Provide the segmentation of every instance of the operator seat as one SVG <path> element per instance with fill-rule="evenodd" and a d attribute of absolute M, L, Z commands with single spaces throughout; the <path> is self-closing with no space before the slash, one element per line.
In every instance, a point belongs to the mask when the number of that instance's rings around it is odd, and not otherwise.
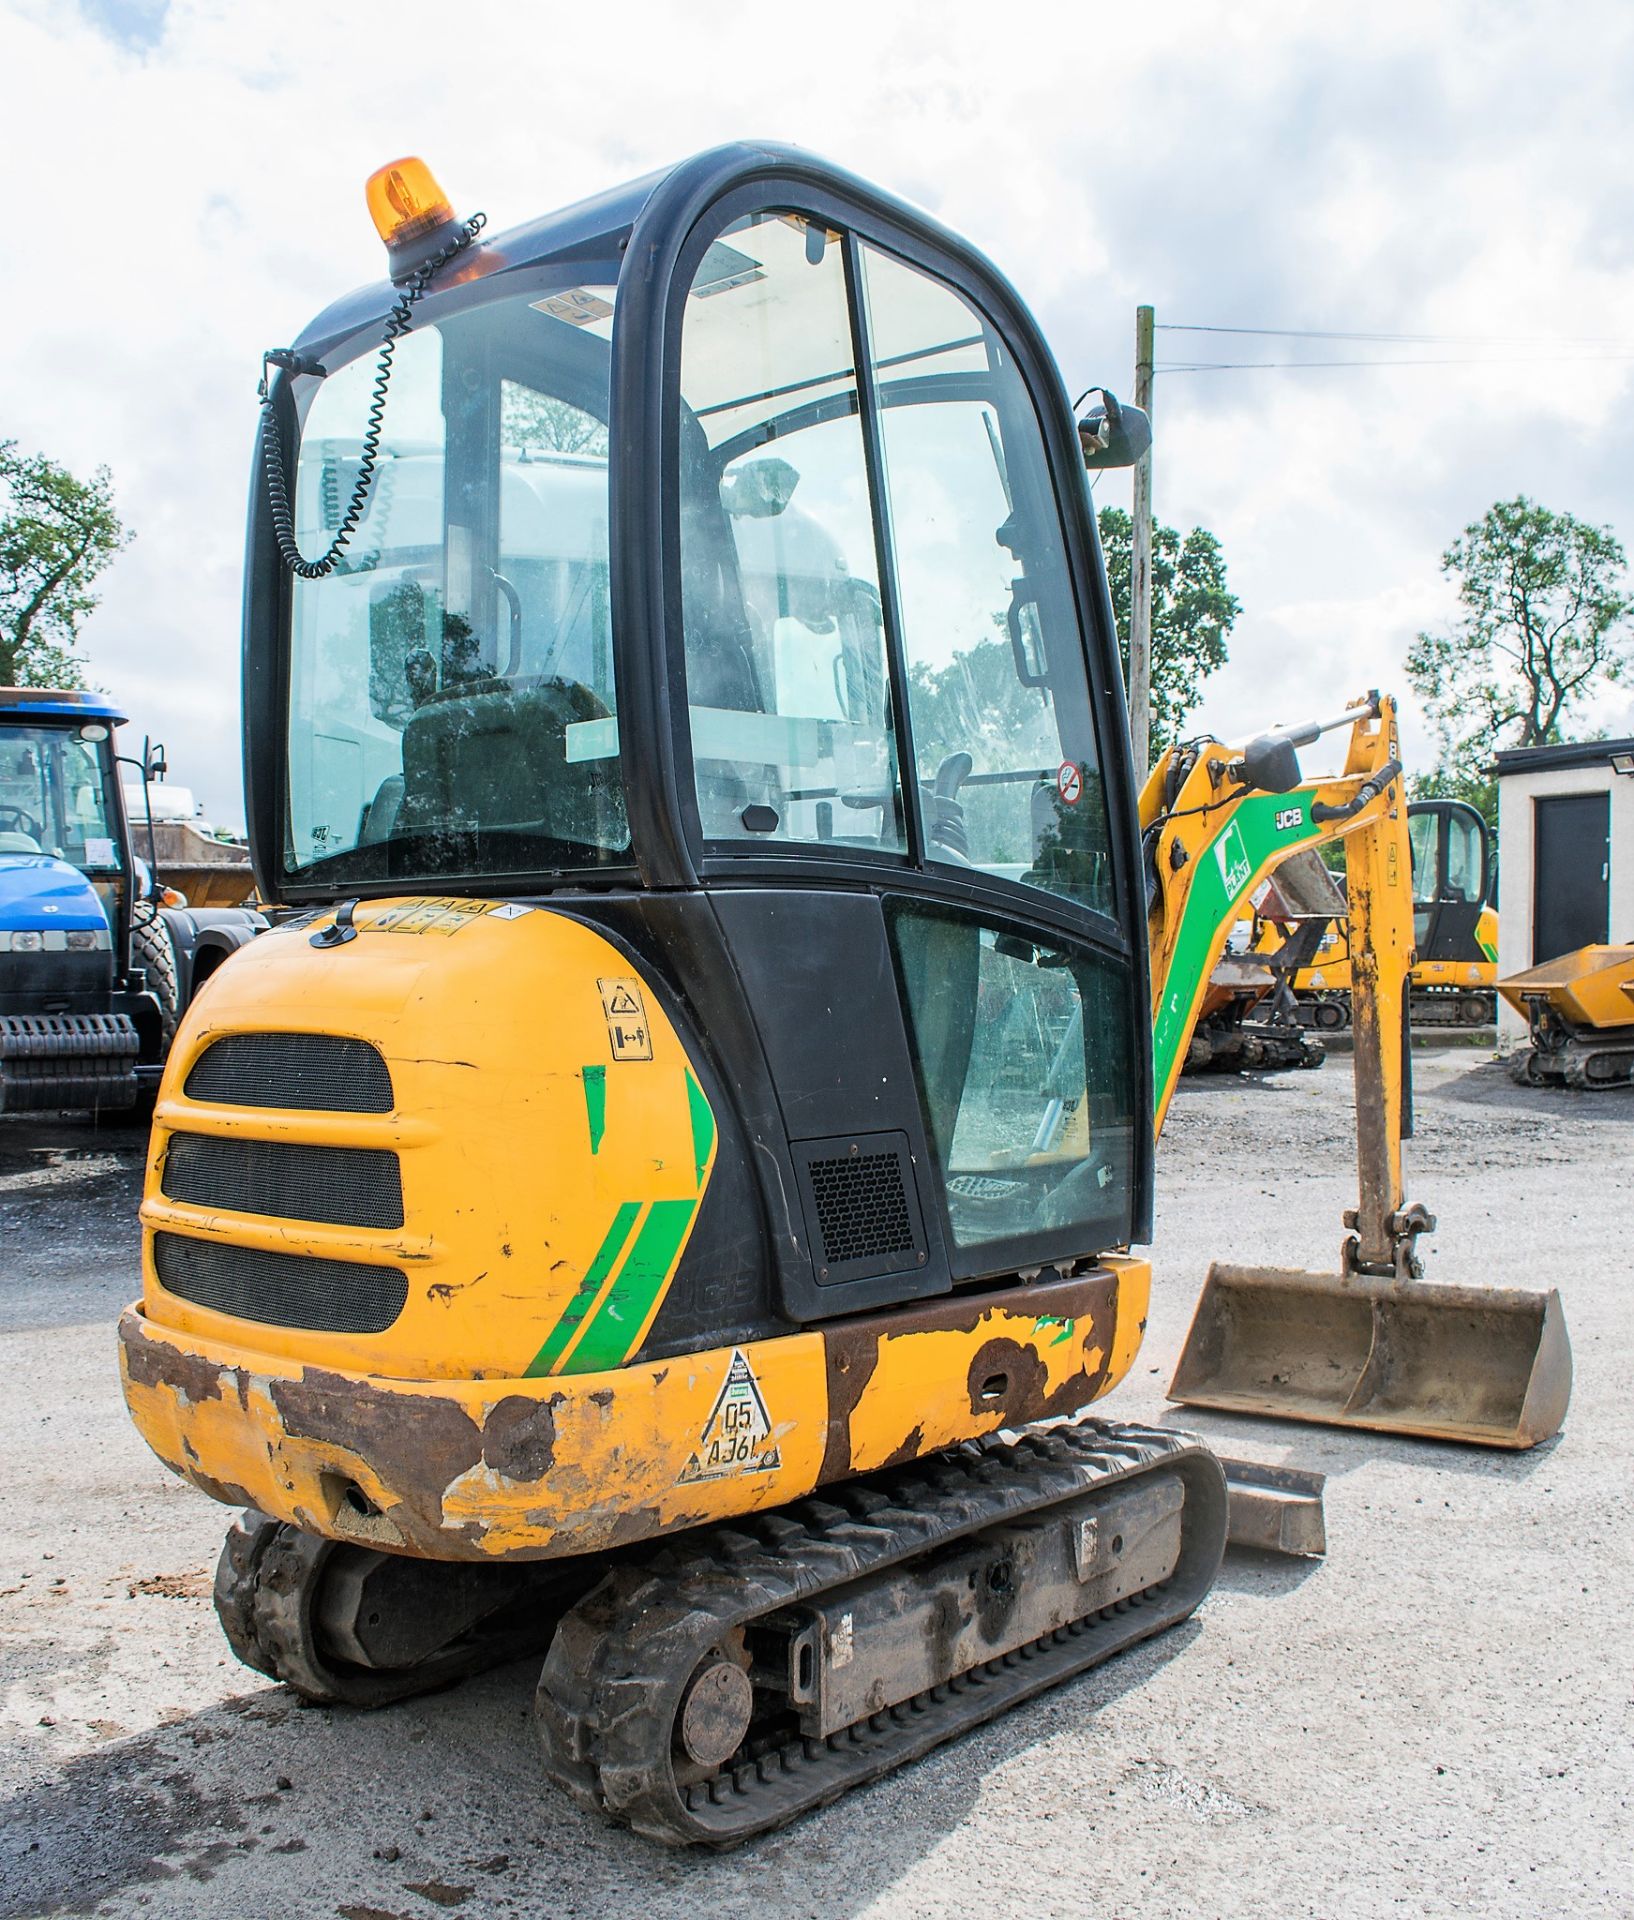
<path fill-rule="evenodd" d="M 397 835 L 521 828 L 580 845 L 613 846 L 622 822 L 609 817 L 617 802 L 606 771 L 616 760 L 569 760 L 566 737 L 570 725 L 607 718 L 609 709 L 590 688 L 579 682 L 553 678 L 530 684 L 482 680 L 436 694 L 415 712 L 403 731 L 403 792 L 394 823 Z"/>

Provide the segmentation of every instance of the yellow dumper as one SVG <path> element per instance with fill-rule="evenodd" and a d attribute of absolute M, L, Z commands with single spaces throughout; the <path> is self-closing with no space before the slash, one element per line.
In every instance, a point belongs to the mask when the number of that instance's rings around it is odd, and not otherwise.
<path fill-rule="evenodd" d="M 1529 1021 L 1529 1046 L 1515 1056 L 1511 1072 L 1524 1085 L 1560 1084 L 1580 1090 L 1634 1085 L 1634 945 L 1590 945 L 1498 982 L 1498 992 Z"/>

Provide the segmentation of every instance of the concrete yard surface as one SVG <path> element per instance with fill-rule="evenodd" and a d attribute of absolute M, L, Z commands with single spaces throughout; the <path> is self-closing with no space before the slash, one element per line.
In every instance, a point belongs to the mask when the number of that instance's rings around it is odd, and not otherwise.
<path fill-rule="evenodd" d="M 1210 1258 L 1332 1268 L 1354 1184 L 1348 1060 L 1313 1073 L 1184 1083 L 1160 1153 L 1154 1315 L 1134 1376 L 1101 1410 L 1192 1427 L 1224 1451 L 1328 1473 L 1329 1557 L 1321 1563 L 1235 1557 L 1192 1622 L 785 1831 L 722 1856 L 668 1854 L 577 1810 L 542 1783 L 529 1724 L 533 1674 L 525 1665 L 372 1716 L 310 1707 L 230 1659 L 207 1596 L 227 1513 L 170 1478 L 128 1425 L 117 1388 L 112 1322 L 136 1288 L 140 1130 L 0 1121 L 0 1491 L 7 1519 L 0 1541 L 0 1917 L 55 1913 L 357 1920 L 502 1915 L 848 1920 L 855 1916 L 1385 1916 L 1634 1916 L 1634 1632 L 1630 1631 L 1634 1414 L 1634 1095 L 1520 1091 L 1490 1059 L 1450 1051 L 1416 1057 L 1419 1136 L 1410 1149 L 1411 1190 L 1441 1222 L 1425 1249 L 1431 1278 L 1561 1288 L 1576 1357 L 1576 1394 L 1561 1438 L 1526 1455 L 1166 1409 L 1162 1395 Z"/>

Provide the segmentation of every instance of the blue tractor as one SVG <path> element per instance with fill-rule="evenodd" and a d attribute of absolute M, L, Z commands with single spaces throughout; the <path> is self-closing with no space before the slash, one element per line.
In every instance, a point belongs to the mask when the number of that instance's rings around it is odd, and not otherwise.
<path fill-rule="evenodd" d="M 181 1013 L 221 962 L 267 926 L 264 917 L 248 908 L 188 909 L 181 896 L 162 890 L 134 844 L 118 773 L 115 731 L 126 717 L 100 693 L 0 688 L 0 1110 L 132 1109 L 153 1096 Z"/>

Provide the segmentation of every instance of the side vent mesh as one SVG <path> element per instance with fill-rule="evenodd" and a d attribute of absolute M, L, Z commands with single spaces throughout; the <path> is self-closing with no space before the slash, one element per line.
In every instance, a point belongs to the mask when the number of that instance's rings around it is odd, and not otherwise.
<path fill-rule="evenodd" d="M 807 1224 L 817 1258 L 819 1281 L 827 1284 L 894 1272 L 910 1272 L 926 1263 L 926 1243 L 905 1135 L 894 1132 L 791 1143 L 801 1181 Z"/>
<path fill-rule="evenodd" d="M 270 1217 L 385 1229 L 401 1227 L 404 1221 L 400 1166 L 392 1151 L 218 1138 L 178 1133 L 169 1139 L 161 1186 L 166 1196 L 184 1203 Z"/>
<path fill-rule="evenodd" d="M 364 1041 L 321 1034 L 253 1033 L 224 1036 L 206 1049 L 190 1070 L 184 1085 L 185 1097 L 204 1103 L 266 1108 L 338 1112 L 387 1113 L 395 1104 L 387 1063 L 375 1048 Z"/>
<path fill-rule="evenodd" d="M 395 1321 L 407 1300 L 407 1277 L 400 1269 L 292 1255 L 161 1232 L 154 1235 L 154 1260 L 159 1279 L 169 1292 L 206 1308 L 243 1319 L 303 1330 L 354 1333 L 381 1333 Z"/>

